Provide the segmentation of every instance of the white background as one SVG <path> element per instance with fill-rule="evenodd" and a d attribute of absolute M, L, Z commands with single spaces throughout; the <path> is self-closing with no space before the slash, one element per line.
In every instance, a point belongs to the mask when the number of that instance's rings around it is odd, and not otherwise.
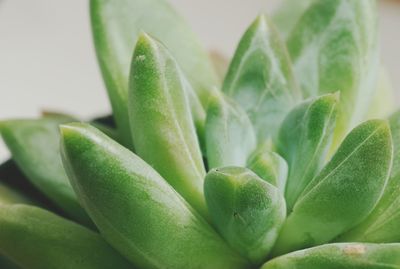
<path fill-rule="evenodd" d="M 84 118 L 106 113 L 110 110 L 101 78 L 98 69 L 92 45 L 88 13 L 88 2 L 83 0 L 0 0 L 0 119 L 37 116 L 42 109 L 65 111 Z M 279 1 L 257 0 L 170 0 L 185 16 L 208 49 L 216 49 L 228 56 L 232 54 L 241 34 L 258 13 L 271 11 Z M 400 90 L 400 5 L 392 1 L 381 1 L 381 27 L 383 60 L 388 67 L 395 87 Z M 0 160 L 6 158 L 8 153 L 0 141 Z"/>

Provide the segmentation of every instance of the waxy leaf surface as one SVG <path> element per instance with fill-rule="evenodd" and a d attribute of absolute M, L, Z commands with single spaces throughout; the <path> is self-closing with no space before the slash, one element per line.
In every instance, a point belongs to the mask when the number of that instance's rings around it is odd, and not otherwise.
<path fill-rule="evenodd" d="M 217 80 L 216 75 L 206 53 L 203 49 L 183 18 L 164 0 L 91 0 L 91 17 L 94 42 L 99 62 L 108 91 L 114 114 L 122 139 L 127 146 L 131 146 L 131 140 L 128 116 L 128 84 L 130 65 L 135 44 L 141 31 L 145 31 L 159 39 L 171 50 L 199 96 L 203 104 L 206 105 L 209 93 Z"/>
<path fill-rule="evenodd" d="M 74 187 L 83 205 L 96 224 L 104 238 L 123 255 L 140 268 L 211 268 L 215 269 L 226 268 L 240 269 L 246 267 L 247 262 L 231 249 L 201 216 L 149 165 L 129 150 L 121 146 L 94 128 L 84 124 L 70 124 L 62 127 L 63 151 L 63 159 Z"/>
<path fill-rule="evenodd" d="M 70 221 L 64 219 L 45 210 L 30 206 L 22 205 L 0 205 L 0 253 L 1 253 L 24 269 L 52 269 L 56 268 L 63 269 L 102 269 L 119 268 L 123 269 L 132 268 L 128 261 L 119 254 L 112 248 L 96 233 L 84 227 Z"/>
<path fill-rule="evenodd" d="M 65 173 L 61 160 L 59 143 L 60 137 L 58 127 L 60 124 L 71 121 L 73 119 L 63 116 L 51 116 L 36 120 L 13 120 L 0 122 L 0 132 L 7 146 L 12 153 L 12 157 L 24 173 L 35 186 L 70 216 L 79 221 L 86 224 L 90 224 L 91 222 L 86 214 L 79 204 L 76 196 Z"/>
<path fill-rule="evenodd" d="M 275 249 L 275 254 L 282 254 L 287 252 L 328 242 L 362 222 L 372 211 L 381 197 L 387 182 L 391 167 L 393 150 L 389 125 L 386 121 L 372 120 L 364 123 L 355 128 L 346 138 L 330 161 L 316 177 L 310 183 L 299 198 L 283 227 Z"/>
<path fill-rule="evenodd" d="M 336 94 L 329 94 L 318 98 L 309 100 L 299 105 L 291 111 L 284 121 L 279 132 L 277 147 L 279 152 L 287 161 L 290 168 L 285 194 L 288 208 L 290 212 L 298 198 L 305 188 L 324 165 L 327 153 L 331 144 L 333 132 L 335 126 L 338 97 Z"/>
<path fill-rule="evenodd" d="M 207 159 L 209 168 L 213 168 L 227 166 L 245 166 L 248 156 L 252 153 L 256 146 L 256 136 L 252 124 L 245 111 L 235 102 L 222 94 L 212 97 L 207 111 L 206 128 L 206 145 Z"/>
<path fill-rule="evenodd" d="M 183 74 L 172 56 L 163 45 L 146 34 L 142 34 L 136 46 L 132 63 L 132 71 L 130 81 L 129 112 L 135 151 L 140 157 L 152 166 L 195 208 L 205 216 L 207 215 L 203 192 L 203 184 L 205 171 L 200 148 L 190 110 L 187 87 L 189 86 Z"/>
<path fill-rule="evenodd" d="M 346 269 L 400 269 L 400 244 L 368 244 L 348 243 L 346 244 L 330 244 L 291 253 L 272 260 L 266 263 L 261 269 Z"/>
<path fill-rule="evenodd" d="M 208 207 L 213 221 L 218 230 L 230 245 L 255 265 L 259 264 L 265 260 L 269 253 L 278 236 L 279 231 L 285 219 L 286 213 L 286 208 L 284 198 L 282 194 L 277 188 L 260 178 L 251 171 L 245 168 L 237 167 L 225 167 L 211 170 L 206 176 L 205 185 L 205 195 Z"/>
<path fill-rule="evenodd" d="M 259 142 L 262 143 L 267 138 L 276 134 L 281 123 L 287 113 L 294 105 L 299 97 L 299 91 L 294 79 L 288 54 L 285 45 L 272 25 L 265 16 L 260 16 L 249 28 L 241 39 L 230 66 L 223 85 L 223 91 L 229 96 L 233 97 L 246 111 L 254 124 Z"/>

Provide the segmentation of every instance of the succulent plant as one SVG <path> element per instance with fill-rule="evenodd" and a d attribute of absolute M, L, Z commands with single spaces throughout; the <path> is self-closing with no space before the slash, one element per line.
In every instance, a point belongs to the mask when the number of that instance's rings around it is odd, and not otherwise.
<path fill-rule="evenodd" d="M 377 33 L 377 9 L 375 0 L 341 0 L 287 1 L 271 19 L 262 14 L 253 22 L 242 38 L 222 81 L 214 70 L 213 63 L 183 19 L 164 0 L 91 0 L 91 14 L 95 47 L 113 110 L 112 117 L 86 122 L 64 114 L 47 113 L 40 119 L 5 120 L 0 122 L 0 132 L 13 157 L 0 167 L 0 268 L 66 269 L 117 268 L 304 269 L 356 269 L 400 268 L 400 112 L 385 119 L 390 108 L 385 101 L 390 91 L 382 80 Z"/>

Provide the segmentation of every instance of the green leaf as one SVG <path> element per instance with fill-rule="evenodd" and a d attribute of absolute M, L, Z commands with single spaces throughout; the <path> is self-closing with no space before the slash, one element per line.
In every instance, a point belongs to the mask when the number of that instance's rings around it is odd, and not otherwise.
<path fill-rule="evenodd" d="M 275 254 L 286 253 L 293 250 L 325 243 L 354 227 L 364 220 L 371 212 L 381 197 L 390 172 L 393 152 L 390 130 L 388 122 L 379 120 L 371 120 L 358 126 L 348 135 L 331 160 L 317 176 L 307 187 L 299 198 L 283 227 L 275 249 Z"/>
<path fill-rule="evenodd" d="M 176 192 L 154 169 L 129 150 L 124 148 L 94 128 L 84 124 L 77 123 L 61 126 L 63 146 L 63 159 L 74 188 L 77 192 L 83 205 L 88 212 L 107 241 L 132 262 L 140 268 L 185 268 L 189 266 L 193 268 L 203 268 L 206 263 L 206 268 L 247 268 L 244 260 L 229 248 L 217 234 Z"/>
<path fill-rule="evenodd" d="M 281 5 L 274 13 L 272 18 L 274 23 L 280 34 L 283 39 L 286 40 L 292 31 L 305 12 L 314 0 L 284 0 Z"/>
<path fill-rule="evenodd" d="M 227 166 L 245 166 L 248 156 L 252 153 L 256 146 L 256 136 L 252 124 L 245 111 L 235 102 L 221 93 L 212 97 L 207 111 L 206 126 L 206 145 L 207 159 L 209 168 L 213 168 Z"/>
<path fill-rule="evenodd" d="M 396 269 L 400 268 L 400 244 L 368 244 L 348 243 L 346 244 L 330 244 L 291 253 L 272 260 L 266 263 L 261 269 L 347 269 Z"/>
<path fill-rule="evenodd" d="M 377 28 L 377 8 L 375 0 L 354 1 L 344 0 L 331 0 L 327 1 L 314 1 L 298 22 L 288 39 L 288 48 L 293 61 L 295 74 L 299 80 L 304 97 L 316 96 L 340 90 L 341 98 L 340 114 L 335 135 L 335 145 L 339 143 L 347 132 L 365 118 L 368 109 L 372 99 L 373 93 L 376 88 L 377 75 L 379 70 L 379 56 Z"/>
<path fill-rule="evenodd" d="M 234 98 L 246 111 L 254 124 L 259 142 L 263 143 L 265 139 L 276 134 L 283 119 L 299 98 L 299 91 L 294 79 L 289 58 L 284 44 L 280 39 L 278 34 L 272 25 L 265 16 L 260 16 L 256 20 L 249 28 L 241 39 L 233 59 L 231 63 L 223 85 L 223 91 L 228 95 Z"/>
<path fill-rule="evenodd" d="M 104 241 L 99 235 L 84 227 L 64 219 L 45 210 L 30 206 L 22 205 L 0 205 L 0 252 L 8 258 L 23 268 L 30 269 L 67 269 L 72 268 L 76 269 L 127 268 L 133 268 L 130 264 Z"/>
<path fill-rule="evenodd" d="M 287 179 L 288 171 L 288 166 L 286 161 L 277 153 L 265 150 L 258 150 L 253 154 L 252 154 L 247 163 L 247 167 L 255 173 L 261 178 L 276 187 L 284 194 Z"/>
<path fill-rule="evenodd" d="M 285 194 L 288 210 L 290 212 L 298 198 L 308 184 L 322 168 L 325 162 L 327 153 L 331 144 L 334 129 L 336 121 L 336 117 L 338 98 L 338 94 L 329 94 L 317 98 L 306 101 L 294 108 L 285 119 L 279 131 L 277 147 L 278 151 L 287 162 L 290 168 Z"/>
<path fill-rule="evenodd" d="M 155 168 L 184 198 L 204 216 L 208 216 L 203 194 L 203 185 L 205 170 L 199 145 L 190 111 L 188 97 L 188 84 L 176 62 L 164 46 L 146 34 L 141 34 L 135 49 L 132 64 L 132 72 L 130 82 L 129 112 L 135 151 L 140 157 Z"/>
<path fill-rule="evenodd" d="M 395 91 L 392 84 L 390 79 L 386 68 L 381 66 L 379 74 L 379 78 L 377 88 L 375 92 L 373 99 L 372 97 L 372 102 L 369 108 L 367 117 L 368 119 L 381 118 L 386 118 L 395 111 L 396 107 L 396 102 Z"/>
<path fill-rule="evenodd" d="M 206 105 L 209 93 L 217 80 L 207 54 L 203 49 L 183 18 L 165 1 L 161 0 L 91 0 L 91 17 L 94 42 L 99 62 L 108 91 L 117 124 L 124 142 L 130 147 L 131 143 L 128 114 L 128 86 L 129 70 L 134 46 L 141 31 L 147 32 L 165 43 L 171 50 L 199 96 L 203 105 Z"/>
<path fill-rule="evenodd" d="M 399 194 L 400 178 L 400 111 L 391 116 L 389 122 L 390 124 L 394 150 L 393 159 L 393 165 L 389 179 L 383 195 L 378 204 L 368 218 L 355 228 L 338 239 L 341 241 L 353 240 L 359 242 L 377 242 L 381 243 L 386 242 L 396 242 L 400 241 L 400 232 L 399 228 L 400 222 L 400 198 Z"/>
<path fill-rule="evenodd" d="M 59 148 L 59 143 L 60 137 L 58 127 L 60 124 L 72 121 L 72 118 L 61 116 L 50 116 L 35 120 L 12 120 L 0 122 L 0 131 L 5 143 L 11 152 L 13 158 L 23 172 L 29 179 L 35 187 L 45 194 L 48 198 L 65 211 L 68 215 L 81 222 L 90 225 L 90 220 L 80 205 L 65 173 L 62 163 Z"/>
<path fill-rule="evenodd" d="M 259 264 L 265 260 L 277 238 L 280 229 L 285 219 L 286 213 L 286 209 L 284 197 L 277 188 L 260 178 L 248 169 L 239 167 L 225 167 L 211 170 L 206 176 L 204 189 L 207 203 L 212 219 L 218 231 L 233 248 L 246 257 L 254 264 Z"/>

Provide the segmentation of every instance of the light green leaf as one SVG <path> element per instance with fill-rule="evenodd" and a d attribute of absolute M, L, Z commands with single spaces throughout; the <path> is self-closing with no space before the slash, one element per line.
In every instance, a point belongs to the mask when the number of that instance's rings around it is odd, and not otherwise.
<path fill-rule="evenodd" d="M 106 240 L 133 263 L 140 268 L 225 268 L 240 269 L 247 268 L 245 260 L 231 250 L 212 228 L 200 217 L 153 168 L 130 151 L 124 148 L 94 128 L 84 124 L 67 124 L 61 128 L 63 145 L 63 159 L 74 188 L 77 192 L 83 205 L 90 215 Z"/>
<path fill-rule="evenodd" d="M 99 235 L 84 227 L 64 219 L 45 210 L 30 206 L 22 205 L 0 205 L 0 253 L 4 255 L 11 260 L 23 268 L 28 269 L 86 269 L 133 268 L 130 264 L 104 241 Z"/>
<path fill-rule="evenodd" d="M 65 211 L 68 215 L 81 222 L 90 225 L 90 220 L 80 205 L 65 173 L 62 163 L 59 148 L 59 143 L 60 137 L 58 128 L 60 124 L 72 121 L 72 118 L 63 116 L 50 116 L 35 120 L 12 120 L 0 122 L 0 131 L 4 141 L 11 152 L 13 158 L 23 172 L 29 179 L 35 187 L 45 194 L 48 198 Z"/>
<path fill-rule="evenodd" d="M 199 145 L 190 111 L 187 90 L 188 84 L 185 80 L 184 76 L 177 64 L 164 46 L 146 34 L 141 34 L 135 49 L 132 65 L 132 71 L 130 85 L 129 112 L 135 151 L 140 157 L 155 168 L 189 203 L 205 216 L 207 216 L 203 192 L 203 185 L 205 170 Z"/>
<path fill-rule="evenodd" d="M 299 98 L 299 91 L 294 79 L 289 58 L 284 44 L 273 26 L 265 16 L 260 16 L 256 20 L 249 28 L 242 38 L 239 44 L 234 57 L 231 63 L 223 85 L 223 91 L 228 95 L 234 98 L 246 111 L 254 124 L 260 144 L 269 137 L 276 134 L 283 119 Z"/>
<path fill-rule="evenodd" d="M 347 132 L 365 118 L 376 86 L 377 76 L 379 69 L 379 56 L 377 28 L 377 8 L 375 0 L 354 1 L 350 0 L 328 0 L 326 1 L 314 1 L 297 24 L 287 40 L 288 48 L 293 61 L 295 74 L 299 80 L 304 96 L 307 97 L 340 91 L 341 99 L 340 114 L 335 135 L 335 145 L 339 143 Z"/>
<path fill-rule="evenodd" d="M 257 150 L 249 159 L 247 163 L 247 167 L 255 173 L 261 178 L 276 187 L 284 194 L 287 179 L 288 171 L 288 166 L 286 161 L 277 153 L 265 150 Z"/>
<path fill-rule="evenodd" d="M 330 147 L 336 121 L 336 117 L 338 98 L 338 94 L 330 94 L 306 101 L 294 108 L 285 119 L 279 131 L 277 146 L 278 151 L 287 162 L 290 168 L 285 194 L 288 210 L 290 212 L 298 198 L 305 188 L 323 166 L 325 162 L 327 153 Z"/>
<path fill-rule="evenodd" d="M 372 102 L 369 108 L 367 118 L 371 119 L 378 118 L 387 118 L 390 114 L 394 112 L 396 107 L 396 101 L 395 92 L 386 68 L 381 66 L 379 74 L 379 78 L 377 88 L 375 92 L 373 99 L 372 97 Z"/>
<path fill-rule="evenodd" d="M 400 244 L 368 244 L 348 243 L 346 244 L 330 244 L 291 253 L 272 260 L 266 263 L 261 269 L 346 269 L 400 269 Z"/>
<path fill-rule="evenodd" d="M 279 8 L 273 13 L 272 19 L 282 38 L 286 40 L 294 28 L 305 12 L 314 0 L 283 0 Z"/>
<path fill-rule="evenodd" d="M 210 99 L 210 103 L 207 111 L 206 126 L 206 145 L 207 159 L 209 168 L 213 168 L 227 166 L 245 166 L 248 156 L 252 153 L 256 146 L 256 136 L 252 124 L 245 111 L 235 102 L 221 93 L 215 95 Z"/>
<path fill-rule="evenodd" d="M 214 71 L 207 54 L 203 49 L 183 18 L 164 0 L 91 0 L 91 18 L 94 41 L 99 62 L 108 91 L 114 113 L 120 133 L 126 145 L 131 145 L 131 140 L 128 115 L 128 86 L 129 70 L 134 46 L 141 31 L 147 32 L 165 43 L 171 50 L 199 96 L 204 106 L 207 102 L 208 95 L 217 80 Z"/>
<path fill-rule="evenodd" d="M 275 249 L 275 255 L 328 242 L 362 222 L 371 212 L 381 197 L 390 172 L 393 152 L 390 130 L 388 122 L 379 120 L 371 120 L 358 126 L 348 135 L 331 160 L 318 175 L 307 187 L 299 198 L 283 227 Z"/>
<path fill-rule="evenodd" d="M 390 124 L 394 150 L 393 159 L 393 165 L 388 183 L 381 199 L 376 207 L 366 220 L 352 230 L 340 237 L 339 240 L 344 241 L 353 240 L 359 242 L 399 242 L 400 240 L 400 189 L 400 112 L 397 112 L 391 116 L 389 122 Z"/>
<path fill-rule="evenodd" d="M 259 264 L 265 260 L 274 244 L 278 236 L 279 231 L 285 219 L 286 211 L 285 201 L 282 194 L 277 188 L 260 178 L 248 169 L 239 167 L 225 167 L 211 170 L 206 176 L 204 189 L 207 203 L 212 219 L 219 232 L 231 246 L 248 259 L 255 265 Z"/>

